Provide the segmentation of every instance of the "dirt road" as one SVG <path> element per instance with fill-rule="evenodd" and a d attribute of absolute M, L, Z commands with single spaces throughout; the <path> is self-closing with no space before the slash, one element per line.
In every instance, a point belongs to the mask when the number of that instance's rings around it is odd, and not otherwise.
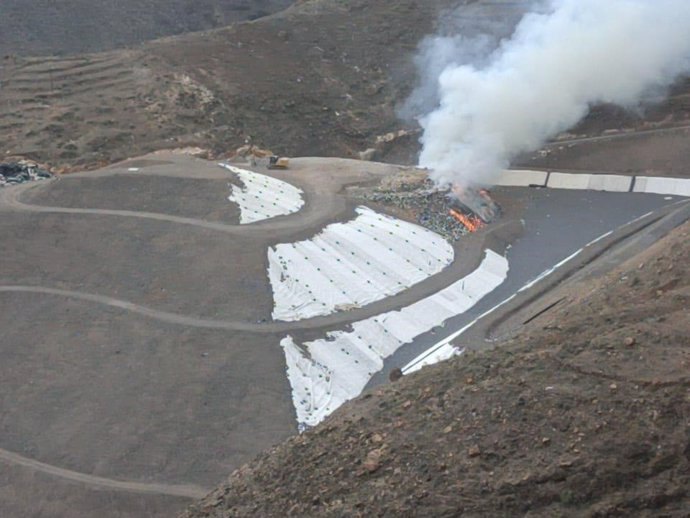
<path fill-rule="evenodd" d="M 166 495 L 197 499 L 202 497 L 209 491 L 197 486 L 191 485 L 175 485 L 122 481 L 98 477 L 61 468 L 33 460 L 0 448 L 0 460 L 12 464 L 23 466 L 39 472 L 89 486 L 136 493 Z"/>

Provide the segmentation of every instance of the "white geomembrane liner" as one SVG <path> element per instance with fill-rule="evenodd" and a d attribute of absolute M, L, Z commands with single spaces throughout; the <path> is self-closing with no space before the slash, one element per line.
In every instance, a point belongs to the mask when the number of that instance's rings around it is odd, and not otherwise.
<path fill-rule="evenodd" d="M 326 338 L 298 345 L 290 335 L 280 341 L 286 356 L 288 378 L 292 388 L 292 395 L 300 427 L 316 425 L 345 402 L 359 395 L 374 374 L 383 368 L 383 360 L 394 353 L 401 346 L 412 341 L 418 336 L 441 324 L 448 319 L 466 311 L 503 282 L 508 274 L 508 260 L 492 251 L 487 250 L 484 260 L 474 272 L 435 294 L 402 309 L 381 314 L 352 324 L 352 330 L 329 332 Z"/>
<path fill-rule="evenodd" d="M 303 191 L 283 181 L 247 170 L 221 163 L 220 166 L 236 174 L 243 183 L 243 187 L 232 186 L 231 193 L 228 199 L 233 202 L 237 203 L 240 209 L 240 224 L 247 224 L 297 212 L 303 207 L 305 202 L 302 197 Z"/>
<path fill-rule="evenodd" d="M 454 260 L 453 247 L 440 236 L 417 225 L 378 213 L 366 207 L 358 207 L 358 217 L 348 222 L 329 225 L 319 234 L 310 240 L 277 245 L 268 251 L 268 273 L 274 295 L 275 305 L 273 315 L 274 320 L 293 321 L 324 315 L 365 305 L 395 294 L 441 271 Z"/>

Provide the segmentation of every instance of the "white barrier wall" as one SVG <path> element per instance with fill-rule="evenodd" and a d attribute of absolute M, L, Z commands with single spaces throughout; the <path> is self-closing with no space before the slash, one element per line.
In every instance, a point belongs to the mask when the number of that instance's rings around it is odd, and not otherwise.
<path fill-rule="evenodd" d="M 454 260 L 453 247 L 440 236 L 420 226 L 378 213 L 366 207 L 358 207 L 358 217 L 349 222 L 332 224 L 310 240 L 278 245 L 268 251 L 268 273 L 274 295 L 274 307 L 273 316 L 275 320 L 294 321 L 360 307 L 395 294 L 441 271 Z"/>
<path fill-rule="evenodd" d="M 690 179 L 678 178 L 646 177 L 638 176 L 634 188 L 634 192 L 649 193 L 690 197 Z"/>
<path fill-rule="evenodd" d="M 597 191 L 620 192 L 629 192 L 632 180 L 632 177 L 620 175 L 588 174 L 573 174 L 553 172 L 549 175 L 547 187 L 551 188 L 562 189 L 596 190 Z"/>
<path fill-rule="evenodd" d="M 505 186 L 528 187 L 532 185 L 536 185 L 545 187 L 548 173 L 544 171 L 516 170 L 504 170 L 496 184 L 499 186 Z"/>
<path fill-rule="evenodd" d="M 558 189 L 589 190 L 613 192 L 630 192 L 632 186 L 632 192 L 657 194 L 690 197 L 690 179 L 639 176 L 635 177 L 623 175 L 553 172 L 522 170 L 504 170 L 495 185 L 499 186 L 511 186 L 518 187 L 541 186 Z"/>
<path fill-rule="evenodd" d="M 221 163 L 220 166 L 236 174 L 243 183 L 243 187 L 232 186 L 229 200 L 238 204 L 240 211 L 240 224 L 246 224 L 294 213 L 300 210 L 304 204 L 302 197 L 303 191 L 283 181 L 247 170 Z"/>
<path fill-rule="evenodd" d="M 508 263 L 506 259 L 492 251 L 488 250 L 480 266 L 472 273 L 437 293 L 400 310 L 385 313 L 352 324 L 352 330 L 331 332 L 323 339 L 297 345 L 290 335 L 280 341 L 286 356 L 288 378 L 292 388 L 292 396 L 300 425 L 314 426 L 345 402 L 359 395 L 374 374 L 383 367 L 383 360 L 394 353 L 401 346 L 412 341 L 419 335 L 432 329 L 452 317 L 465 312 L 504 281 L 508 272 Z"/>

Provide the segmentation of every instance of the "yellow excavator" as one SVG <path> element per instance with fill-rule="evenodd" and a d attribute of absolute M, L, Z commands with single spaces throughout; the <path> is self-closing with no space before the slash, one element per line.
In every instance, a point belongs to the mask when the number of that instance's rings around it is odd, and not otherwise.
<path fill-rule="evenodd" d="M 269 157 L 268 169 L 288 169 L 289 163 L 289 159 L 285 157 L 281 157 L 274 155 Z"/>

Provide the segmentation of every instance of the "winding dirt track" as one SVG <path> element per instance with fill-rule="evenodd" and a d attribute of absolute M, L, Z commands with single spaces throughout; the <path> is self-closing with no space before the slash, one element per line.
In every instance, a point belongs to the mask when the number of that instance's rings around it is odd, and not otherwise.
<path fill-rule="evenodd" d="M 223 224 L 165 214 L 122 210 L 55 207 L 23 203 L 20 199 L 22 193 L 29 189 L 47 187 L 56 180 L 27 184 L 0 190 L 0 210 L 39 213 L 93 215 L 140 218 L 193 226 L 234 235 L 246 235 L 259 231 L 266 232 L 304 229 L 314 225 L 321 225 L 333 219 L 343 216 L 347 211 L 345 203 L 340 203 L 334 192 L 309 186 L 304 189 L 307 203 L 304 209 L 292 215 L 245 226 Z M 265 323 L 239 322 L 196 318 L 153 309 L 130 302 L 102 295 L 47 287 L 14 285 L 0 286 L 0 293 L 31 293 L 76 299 L 125 310 L 167 323 L 192 327 L 264 333 L 275 333 L 297 328 L 304 329 L 336 324 L 356 319 L 363 315 L 369 316 L 394 305 L 401 305 L 405 298 L 425 296 L 427 291 L 436 291 L 438 282 L 446 283 L 446 278 L 438 278 L 421 289 L 359 310 L 300 322 L 271 322 Z M 137 493 L 154 494 L 199 499 L 207 493 L 206 489 L 193 485 L 176 485 L 115 480 L 69 470 L 34 460 L 0 448 L 0 461 L 23 467 L 95 488 Z M 458 266 L 456 261 L 445 275 L 457 275 Z"/>
<path fill-rule="evenodd" d="M 466 255 L 463 262 L 455 260 L 441 272 L 396 295 L 370 304 L 364 307 L 293 322 L 272 321 L 268 322 L 257 322 L 222 320 L 192 317 L 154 309 L 128 301 L 92 293 L 29 285 L 0 285 L 0 293 L 34 293 L 82 300 L 128 311 L 166 323 L 199 328 L 239 331 L 267 334 L 342 325 L 349 322 L 367 318 L 385 312 L 394 310 L 437 292 L 466 274 L 479 264 L 481 252 Z M 266 233 L 274 231 L 281 234 L 288 230 L 301 230 L 314 226 L 324 226 L 334 218 L 345 215 L 344 203 L 335 203 L 337 197 L 331 193 L 315 190 L 303 185 L 307 199 L 307 205 L 297 213 L 248 225 L 233 225 L 156 213 L 116 210 L 54 207 L 31 204 L 21 201 L 21 194 L 28 189 L 47 187 L 56 180 L 25 184 L 8 189 L 0 190 L 0 210 L 42 213 L 96 215 L 104 216 L 141 218 L 195 226 L 236 235 L 248 235 L 258 232 Z"/>
<path fill-rule="evenodd" d="M 197 499 L 206 495 L 208 490 L 192 485 L 174 485 L 151 483 L 142 483 L 109 479 L 85 474 L 57 467 L 24 457 L 15 453 L 0 449 L 0 460 L 11 464 L 23 466 L 44 473 L 97 488 L 147 494 L 156 494 Z"/>
<path fill-rule="evenodd" d="M 684 125 L 665 128 L 661 128 L 609 134 L 610 135 L 601 135 L 589 137 L 579 137 L 567 138 L 560 140 L 551 141 L 546 143 L 544 147 L 553 147 L 571 143 L 580 143 L 604 141 L 616 140 L 635 137 L 642 135 L 654 135 L 679 132 L 682 131 L 690 130 L 690 125 Z"/>
<path fill-rule="evenodd" d="M 287 326 L 283 325 L 259 324 L 195 318 L 157 310 L 115 298 L 82 292 L 31 286 L 0 286 L 0 293 L 36 293 L 70 298 L 92 302 L 125 310 L 164 322 L 192 327 L 241 331 L 262 332 L 269 333 L 278 331 Z"/>
<path fill-rule="evenodd" d="M 392 297 L 358 310 L 299 322 L 274 322 L 264 323 L 238 322 L 197 318 L 157 310 L 112 297 L 75 291 L 35 286 L 0 286 L 0 293 L 31 293 L 72 298 L 104 305 L 136 313 L 160 321 L 183 326 L 264 333 L 284 332 L 293 329 L 315 328 L 354 320 L 399 307 L 408 301 L 414 301 L 440 289 L 463 273 L 458 261 L 454 261 L 452 265 L 427 283 L 421 283 L 415 289 L 405 291 L 403 296 Z M 25 204 L 19 200 L 20 193 L 32 185 L 0 190 L 0 210 L 12 210 L 47 213 L 97 215 L 141 218 L 194 226 L 238 235 L 251 233 L 261 228 L 265 230 L 283 230 L 289 228 L 303 228 L 310 224 L 318 223 L 333 217 L 335 195 L 323 192 L 317 193 L 305 209 L 289 217 L 254 225 L 245 226 L 229 225 L 163 214 L 131 211 L 53 207 Z M 94 476 L 57 467 L 24 457 L 0 448 L 0 461 L 24 467 L 96 488 L 138 493 L 155 494 L 198 499 L 208 493 L 205 489 L 192 485 L 176 485 L 123 481 Z"/>
<path fill-rule="evenodd" d="M 362 307 L 318 317 L 291 322 L 279 321 L 260 322 L 221 320 L 194 317 L 158 310 L 128 301 L 98 294 L 40 286 L 22 285 L 0 285 L 0 293 L 30 293 L 81 300 L 132 312 L 152 319 L 171 324 L 199 328 L 249 332 L 261 334 L 286 333 L 297 330 L 317 329 L 328 326 L 332 327 L 367 318 L 405 306 L 435 293 L 468 273 L 479 264 L 482 250 L 467 252 L 463 261 L 455 260 L 441 272 L 396 295 L 377 301 Z"/>
<path fill-rule="evenodd" d="M 167 214 L 141 211 L 59 207 L 53 206 L 45 206 L 25 203 L 20 200 L 21 194 L 28 189 L 45 187 L 60 179 L 55 179 L 36 183 L 29 183 L 0 191 L 0 209 L 41 213 L 111 216 L 145 219 L 188 225 L 238 236 L 249 235 L 260 229 L 264 231 L 284 231 L 302 228 L 328 219 L 333 216 L 334 196 L 320 192 L 306 193 L 308 197 L 315 198 L 297 213 L 247 225 L 234 225 L 207 221 L 199 219 L 176 216 Z"/>

